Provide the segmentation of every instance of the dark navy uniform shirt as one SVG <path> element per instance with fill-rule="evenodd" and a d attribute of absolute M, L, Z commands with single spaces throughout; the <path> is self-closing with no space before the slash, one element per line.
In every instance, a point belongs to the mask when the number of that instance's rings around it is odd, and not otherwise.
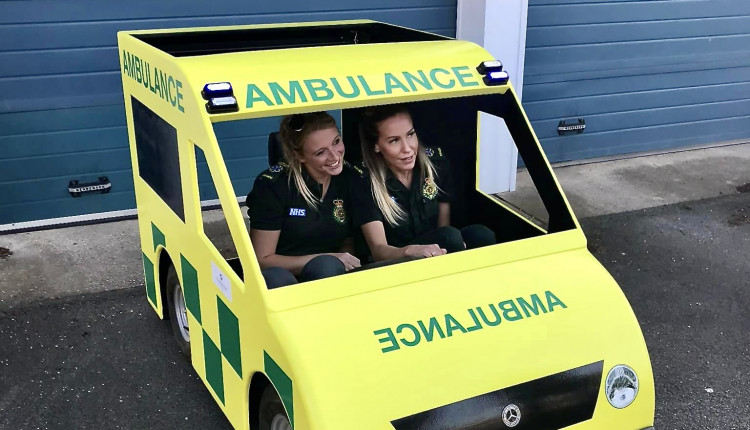
<path fill-rule="evenodd" d="M 290 170 L 288 166 L 282 163 L 271 167 L 257 177 L 246 201 L 251 229 L 275 231 L 280 229 L 280 235 L 276 248 L 276 255 L 296 256 L 323 253 L 340 252 L 343 240 L 352 235 L 352 223 L 349 185 L 352 174 L 351 167 L 345 164 L 342 173 L 332 177 L 326 195 L 316 208 L 308 206 L 296 187 L 294 180 L 289 180 Z M 315 197 L 319 200 L 323 186 L 309 176 L 303 168 L 303 177 Z"/>
<path fill-rule="evenodd" d="M 417 237 L 438 227 L 438 202 L 449 202 L 450 184 L 448 161 L 445 157 L 441 148 L 426 148 L 427 153 L 436 168 L 437 173 L 436 184 L 429 183 L 427 178 L 422 180 L 420 166 L 416 164 L 413 171 L 410 187 L 404 186 L 388 169 L 386 183 L 390 197 L 405 211 L 406 217 L 396 226 L 391 226 L 385 219 L 373 197 L 369 173 L 355 174 L 352 183 L 352 203 L 354 211 L 354 226 L 359 226 L 374 221 L 381 221 L 384 227 L 387 243 L 392 246 L 399 247 L 406 246 Z"/>

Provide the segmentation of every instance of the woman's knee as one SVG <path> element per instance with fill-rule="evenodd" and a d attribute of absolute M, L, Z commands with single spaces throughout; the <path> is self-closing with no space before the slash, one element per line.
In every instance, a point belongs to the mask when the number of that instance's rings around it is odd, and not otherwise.
<path fill-rule="evenodd" d="M 304 282 L 344 274 L 346 271 L 344 264 L 337 258 L 331 255 L 320 255 L 313 258 L 304 266 L 300 275 L 300 280 Z"/>
<path fill-rule="evenodd" d="M 448 253 L 460 251 L 464 249 L 463 239 L 460 231 L 454 227 L 450 226 L 445 226 L 443 227 L 439 227 L 436 231 L 438 245 L 442 248 L 446 249 Z"/>
<path fill-rule="evenodd" d="M 262 270 L 262 274 L 265 280 L 268 289 L 272 289 L 297 283 L 297 280 L 293 274 L 289 270 L 278 267 L 271 267 L 266 269 Z"/>
<path fill-rule="evenodd" d="M 494 232 L 486 226 L 479 224 L 475 224 L 462 228 L 460 232 L 467 249 L 471 249 L 491 245 L 496 243 L 496 237 Z"/>

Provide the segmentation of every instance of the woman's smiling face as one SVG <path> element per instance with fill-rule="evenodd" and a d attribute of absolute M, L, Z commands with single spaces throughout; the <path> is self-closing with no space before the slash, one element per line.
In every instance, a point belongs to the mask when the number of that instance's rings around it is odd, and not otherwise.
<path fill-rule="evenodd" d="M 337 128 L 327 128 L 312 132 L 306 136 L 302 146 L 302 154 L 300 154 L 300 161 L 306 168 L 309 174 L 319 182 L 327 176 L 334 176 L 340 174 L 343 169 L 345 148 Z"/>
<path fill-rule="evenodd" d="M 410 171 L 414 168 L 417 157 L 419 142 L 410 115 L 404 113 L 400 113 L 382 121 L 377 125 L 379 134 L 377 142 L 375 146 L 375 151 L 381 153 L 388 166 L 395 172 L 406 172 Z"/>

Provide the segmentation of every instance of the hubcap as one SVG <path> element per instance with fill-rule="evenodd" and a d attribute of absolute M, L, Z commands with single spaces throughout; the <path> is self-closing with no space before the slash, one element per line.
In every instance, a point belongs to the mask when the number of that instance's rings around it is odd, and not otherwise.
<path fill-rule="evenodd" d="M 273 419 L 270 426 L 271 430 L 291 430 L 291 426 L 288 419 L 282 414 L 276 414 Z"/>
<path fill-rule="evenodd" d="M 178 285 L 174 290 L 174 300 L 175 314 L 177 319 L 177 323 L 181 334 L 185 342 L 189 342 L 190 340 L 187 313 L 184 297 L 181 286 Z"/>

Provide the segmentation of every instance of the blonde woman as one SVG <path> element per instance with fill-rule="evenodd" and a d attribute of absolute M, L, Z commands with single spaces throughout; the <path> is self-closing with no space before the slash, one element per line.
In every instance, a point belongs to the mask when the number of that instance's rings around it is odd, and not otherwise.
<path fill-rule="evenodd" d="M 273 288 L 301 281 L 303 282 L 338 275 L 361 265 L 359 260 L 352 255 L 352 221 L 350 213 L 349 188 L 350 169 L 344 161 L 344 146 L 334 118 L 324 112 L 289 115 L 282 119 L 280 129 L 284 162 L 272 166 L 257 177 L 247 200 L 251 240 L 268 287 Z"/>
<path fill-rule="evenodd" d="M 495 243 L 495 233 L 483 225 L 472 225 L 459 230 L 450 226 L 449 171 L 446 158 L 441 148 L 424 148 L 418 139 L 408 108 L 404 105 L 385 105 L 366 109 L 361 115 L 359 124 L 363 158 L 367 171 L 353 179 L 352 191 L 355 225 L 361 226 L 363 234 L 374 260 L 379 261 L 407 257 L 429 257 Z"/>

